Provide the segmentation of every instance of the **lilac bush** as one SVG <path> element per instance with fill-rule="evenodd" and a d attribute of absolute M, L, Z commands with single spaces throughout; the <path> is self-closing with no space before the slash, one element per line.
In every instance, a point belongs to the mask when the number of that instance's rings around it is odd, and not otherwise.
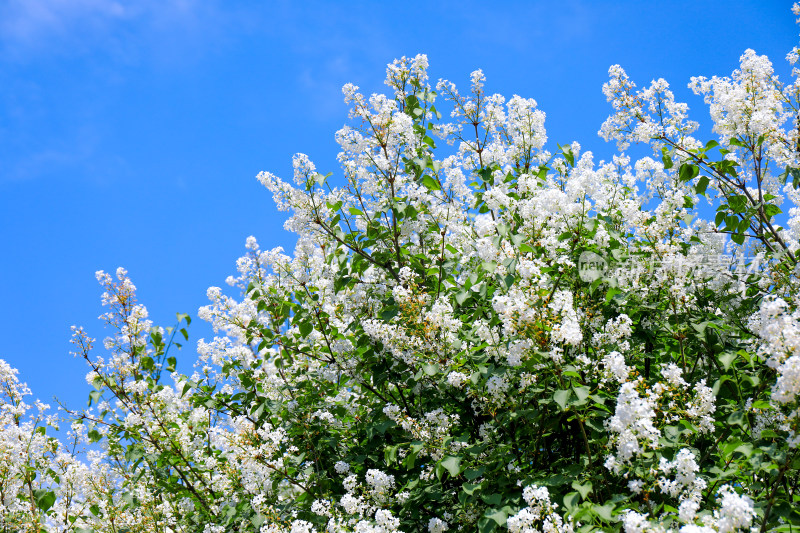
<path fill-rule="evenodd" d="M 188 315 L 168 330 L 152 326 L 125 270 L 99 274 L 110 332 L 100 356 L 84 329 L 75 329 L 76 353 L 89 363 L 90 408 L 74 415 L 70 444 L 47 435 L 47 406 L 26 403 L 26 390 L 8 365 L 0 363 L 0 519 L 5 531 L 341 532 L 554 531 L 697 532 L 790 531 L 800 526 L 800 298 L 797 255 L 800 248 L 800 85 L 779 82 L 768 59 L 748 49 L 730 78 L 693 78 L 689 86 L 709 104 L 717 139 L 704 143 L 693 137 L 698 127 L 663 79 L 639 90 L 620 66 L 612 66 L 603 89 L 614 111 L 599 132 L 621 150 L 611 161 L 598 161 L 576 143 L 548 150 L 544 115 L 534 100 L 488 93 L 482 71 L 473 72 L 466 92 L 449 81 L 430 82 L 426 56 L 395 60 L 386 70 L 387 95 L 363 96 L 353 84 L 343 87 L 352 123 L 337 132 L 339 175 L 322 174 L 306 155 L 295 155 L 292 181 L 263 172 L 258 176 L 299 238 L 293 254 L 263 248 L 251 237 L 226 291 L 212 286 L 199 316 L 213 325 L 216 338 L 198 341 L 196 371 L 191 375 L 176 373 L 175 340 L 187 336 Z M 634 161 L 622 151 L 635 143 L 650 145 L 653 155 Z"/>

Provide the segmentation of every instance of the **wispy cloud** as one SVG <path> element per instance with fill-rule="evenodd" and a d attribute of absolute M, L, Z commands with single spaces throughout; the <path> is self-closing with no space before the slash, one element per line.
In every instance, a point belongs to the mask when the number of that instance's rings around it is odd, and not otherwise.
<path fill-rule="evenodd" d="M 0 38 L 6 46 L 17 47 L 38 47 L 45 41 L 51 42 L 63 38 L 69 33 L 75 31 L 96 33 L 102 31 L 114 22 L 131 18 L 136 15 L 131 8 L 118 1 L 102 0 L 10 0 L 0 6 Z"/>
<path fill-rule="evenodd" d="M 0 130 L 0 185 L 26 181 L 47 177 L 54 178 L 69 176 L 73 179 L 105 183 L 122 176 L 128 178 L 131 171 L 129 163 L 122 157 L 110 151 L 96 125 L 87 122 L 76 126 L 56 139 L 51 138 L 34 143 L 28 139 L 24 142 L 8 142 L 10 137 Z"/>
<path fill-rule="evenodd" d="M 198 33 L 199 27 L 219 23 L 217 1 L 183 0 L 7 0 L 0 3 L 0 53 L 7 58 L 23 58 L 40 53 L 62 55 L 96 51 L 99 47 L 116 49 L 131 45 L 131 37 L 151 38 L 155 35 L 163 37 L 177 34 Z"/>

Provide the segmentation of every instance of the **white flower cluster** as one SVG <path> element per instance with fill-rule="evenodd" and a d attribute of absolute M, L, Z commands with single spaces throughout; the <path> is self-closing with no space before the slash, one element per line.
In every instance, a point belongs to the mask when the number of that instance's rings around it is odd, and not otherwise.
<path fill-rule="evenodd" d="M 709 79 L 702 77 L 693 77 L 689 86 L 697 94 L 702 94 L 709 105 L 715 132 L 719 134 L 721 143 L 728 145 L 731 139 L 744 140 L 748 139 L 753 140 L 763 136 L 767 139 L 767 155 L 781 165 L 795 165 L 797 160 L 792 147 L 797 146 L 797 127 L 792 127 L 787 130 L 783 128 L 794 115 L 794 111 L 786 106 L 787 95 L 775 78 L 772 64 L 766 56 L 758 56 L 753 49 L 747 49 L 740 59 L 740 68 L 730 77 L 713 77 Z"/>
<path fill-rule="evenodd" d="M 749 531 L 755 516 L 755 509 L 752 501 L 748 496 L 739 495 L 731 486 L 724 485 L 718 490 L 719 502 L 718 508 L 714 510 L 713 514 L 704 516 L 699 519 L 699 524 L 695 522 L 696 518 L 693 516 L 680 527 L 666 527 L 657 520 L 649 520 L 647 514 L 628 511 L 622 517 L 623 526 L 625 533 L 733 533 L 739 531 Z"/>
<path fill-rule="evenodd" d="M 684 144 L 694 142 L 689 135 L 698 128 L 698 123 L 687 120 L 688 106 L 684 103 L 676 102 L 667 82 L 663 79 L 654 80 L 649 87 L 641 91 L 635 91 L 635 85 L 619 65 L 614 65 L 609 68 L 610 81 L 603 85 L 603 92 L 614 107 L 615 113 L 604 122 L 599 133 L 607 140 L 617 140 L 618 150 L 625 150 L 632 142 L 647 143 L 659 137 L 680 138 Z"/>
<path fill-rule="evenodd" d="M 535 485 L 529 485 L 524 488 L 523 497 L 528 506 L 506 520 L 508 529 L 511 533 L 533 533 L 537 532 L 552 533 L 572 533 L 574 529 L 571 523 L 563 521 L 562 517 L 556 512 L 558 505 L 551 502 L 548 489 Z"/>

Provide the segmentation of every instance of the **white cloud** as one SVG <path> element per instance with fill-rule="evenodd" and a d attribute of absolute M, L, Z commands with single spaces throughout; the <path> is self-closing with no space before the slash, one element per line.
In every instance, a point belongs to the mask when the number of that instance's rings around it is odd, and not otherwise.
<path fill-rule="evenodd" d="M 20 44 L 31 44 L 42 38 L 55 35 L 62 35 L 76 26 L 95 27 L 112 21 L 132 17 L 130 8 L 117 1 L 101 0 L 11 0 L 0 7 L 0 36 L 6 41 L 11 41 Z"/>
<path fill-rule="evenodd" d="M 0 53 L 6 56 L 25 56 L 31 53 L 65 54 L 85 52 L 100 47 L 117 44 L 131 35 L 140 33 L 191 32 L 204 23 L 213 22 L 216 11 L 216 2 L 195 0 L 7 0 L 0 3 Z"/>

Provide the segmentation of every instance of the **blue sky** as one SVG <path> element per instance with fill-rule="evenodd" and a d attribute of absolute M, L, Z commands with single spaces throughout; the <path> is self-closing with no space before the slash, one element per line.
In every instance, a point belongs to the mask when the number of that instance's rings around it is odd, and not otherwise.
<path fill-rule="evenodd" d="M 691 75 L 729 75 L 746 47 L 768 55 L 784 78 L 788 70 L 783 56 L 799 41 L 790 2 L 693 1 L 437 2 L 426 3 L 208 0 L 0 0 L 0 357 L 19 369 L 37 397 L 51 403 L 54 395 L 72 407 L 83 406 L 88 393 L 83 363 L 69 356 L 70 325 L 82 325 L 99 340 L 105 335 L 97 318 L 102 311 L 94 271 L 125 265 L 157 324 L 172 325 L 176 311 L 195 315 L 209 285 L 223 286 L 251 234 L 265 247 L 293 248 L 294 238 L 282 229 L 283 218 L 254 177 L 263 169 L 288 177 L 294 152 L 308 153 L 321 172 L 336 171 L 334 132 L 348 120 L 340 86 L 351 81 L 367 92 L 383 92 L 385 64 L 402 55 L 429 54 L 431 78 L 448 78 L 466 88 L 470 71 L 484 69 L 488 91 L 535 98 L 546 113 L 550 146 L 575 140 L 605 159 L 614 151 L 596 135 L 610 109 L 600 90 L 610 64 L 620 63 L 640 86 L 659 76 L 670 81 L 679 99 L 689 102 L 693 118 L 708 126 L 708 113 L 701 100 L 685 89 Z M 190 342 L 179 356 L 190 370 L 196 339 L 213 334 L 197 320 L 190 329 Z"/>

